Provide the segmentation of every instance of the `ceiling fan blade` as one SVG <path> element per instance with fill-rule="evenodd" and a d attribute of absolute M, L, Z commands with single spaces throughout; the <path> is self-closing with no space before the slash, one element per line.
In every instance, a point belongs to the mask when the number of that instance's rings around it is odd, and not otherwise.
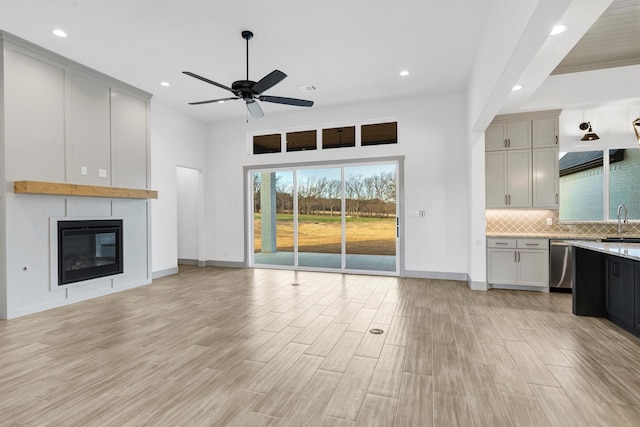
<path fill-rule="evenodd" d="M 265 115 L 264 114 L 261 108 L 258 103 L 254 100 L 250 100 L 246 101 L 247 108 L 252 117 L 257 118 L 255 119 L 261 118 Z"/>
<path fill-rule="evenodd" d="M 216 86 L 229 91 L 233 93 L 235 93 L 232 89 L 226 86 L 211 80 L 188 71 L 183 71 L 183 73 L 187 75 L 195 78 L 205 82 Z"/>
<path fill-rule="evenodd" d="M 296 106 L 309 107 L 313 106 L 314 102 L 312 101 L 294 98 L 283 97 L 273 96 L 259 96 L 258 99 L 262 101 L 267 102 L 282 104 Z"/>
<path fill-rule="evenodd" d="M 274 70 L 252 86 L 251 90 L 254 94 L 258 94 L 263 93 L 283 80 L 287 75 L 281 71 L 277 70 Z"/>
<path fill-rule="evenodd" d="M 210 100 L 205 101 L 193 102 L 187 103 L 190 105 L 197 105 L 211 103 L 223 102 L 233 100 L 241 99 L 242 98 L 234 97 L 228 97 L 230 98 L 225 98 Z"/>

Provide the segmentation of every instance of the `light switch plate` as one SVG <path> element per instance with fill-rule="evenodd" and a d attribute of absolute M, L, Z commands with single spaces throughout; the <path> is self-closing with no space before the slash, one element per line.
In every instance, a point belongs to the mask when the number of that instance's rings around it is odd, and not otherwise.
<path fill-rule="evenodd" d="M 99 169 L 98 172 L 99 177 L 101 177 L 105 178 L 107 175 L 107 174 L 106 170 L 102 169 Z"/>
<path fill-rule="evenodd" d="M 87 167 L 83 166 L 81 168 L 81 175 L 87 175 Z"/>

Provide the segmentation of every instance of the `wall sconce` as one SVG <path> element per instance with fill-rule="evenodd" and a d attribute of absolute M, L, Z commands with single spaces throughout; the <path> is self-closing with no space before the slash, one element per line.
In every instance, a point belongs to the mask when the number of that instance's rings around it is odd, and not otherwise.
<path fill-rule="evenodd" d="M 591 122 L 584 122 L 579 125 L 580 130 L 584 130 L 583 131 L 588 129 L 587 133 L 581 138 L 581 141 L 591 141 L 600 139 L 598 135 L 592 131 L 592 127 L 590 123 Z"/>
<path fill-rule="evenodd" d="M 636 137 L 639 144 L 640 144 L 640 117 L 639 117 L 632 122 Z"/>

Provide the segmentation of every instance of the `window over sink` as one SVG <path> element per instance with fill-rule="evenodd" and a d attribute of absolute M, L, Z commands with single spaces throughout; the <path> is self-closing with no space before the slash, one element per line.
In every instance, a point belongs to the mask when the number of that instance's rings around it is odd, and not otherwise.
<path fill-rule="evenodd" d="M 560 153 L 559 167 L 560 181 L 559 185 L 560 193 L 559 215 L 560 221 L 575 221 L 596 222 L 617 221 L 617 209 L 619 205 L 623 204 L 627 207 L 629 220 L 640 220 L 640 149 L 635 148 L 623 149 L 612 149 L 608 148 L 603 150 Z"/>

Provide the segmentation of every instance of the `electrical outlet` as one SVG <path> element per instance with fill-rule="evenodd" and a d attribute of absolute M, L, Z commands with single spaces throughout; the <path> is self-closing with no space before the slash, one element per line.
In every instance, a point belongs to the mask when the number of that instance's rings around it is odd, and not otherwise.
<path fill-rule="evenodd" d="M 546 220 L 546 224 L 549 226 L 553 225 L 553 218 L 547 218 Z"/>
<path fill-rule="evenodd" d="M 83 166 L 81 168 L 81 175 L 87 175 L 87 167 Z"/>

